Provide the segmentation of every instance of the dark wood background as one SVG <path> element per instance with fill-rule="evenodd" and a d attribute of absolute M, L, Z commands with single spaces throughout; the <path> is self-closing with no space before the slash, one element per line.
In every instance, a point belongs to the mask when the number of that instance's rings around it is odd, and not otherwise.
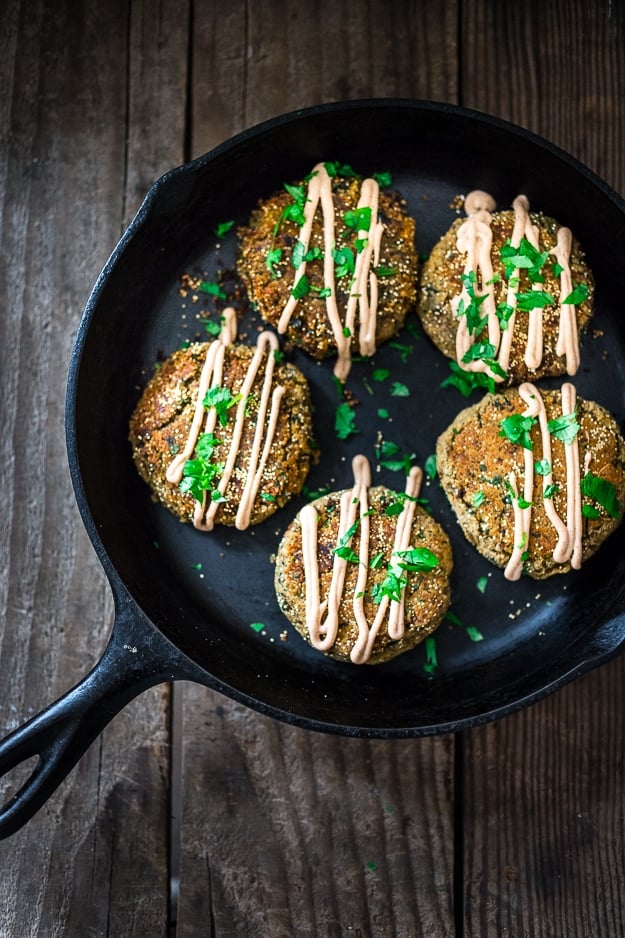
<path fill-rule="evenodd" d="M 398 96 L 462 103 L 528 127 L 568 150 L 625 195 L 625 7 L 621 1 L 383 0 L 296 2 L 191 0 L 0 0 L 0 734 L 5 734 L 69 688 L 100 657 L 112 619 L 112 599 L 76 509 L 66 462 L 63 422 L 66 371 L 81 311 L 98 273 L 154 178 L 252 124 L 297 107 L 346 98 Z M 197 685 L 162 686 L 144 694 L 116 718 L 30 825 L 0 845 L 0 936 L 165 936 L 175 918 L 171 934 L 278 938 L 324 936 L 513 936 L 620 936 L 625 934 L 624 850 L 625 660 L 622 656 L 522 713 L 455 736 L 399 741 L 369 741 L 321 736 L 273 722 Z M 170 810 L 181 829 L 170 838 Z"/>

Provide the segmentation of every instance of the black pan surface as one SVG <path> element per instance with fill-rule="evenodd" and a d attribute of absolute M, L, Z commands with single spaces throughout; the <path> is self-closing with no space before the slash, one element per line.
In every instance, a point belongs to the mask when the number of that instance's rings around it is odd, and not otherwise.
<path fill-rule="evenodd" d="M 127 436 L 128 418 L 155 364 L 186 341 L 206 338 L 202 317 L 216 320 L 223 303 L 207 295 L 197 304 L 180 295 L 180 277 L 187 272 L 222 282 L 229 301 L 244 315 L 241 331 L 253 342 L 257 327 L 233 276 L 236 235 L 216 236 L 216 226 L 227 220 L 244 223 L 258 199 L 307 174 L 318 160 L 341 160 L 360 172 L 389 171 L 417 221 L 417 250 L 425 254 L 456 217 L 455 197 L 477 187 L 491 192 L 502 209 L 523 191 L 532 204 L 571 228 L 583 245 L 597 281 L 595 329 L 582 345 L 582 368 L 575 381 L 579 393 L 606 406 L 623 426 L 625 415 L 625 323 L 622 312 L 625 289 L 625 204 L 604 183 L 568 155 L 525 131 L 473 111 L 424 102 L 376 100 L 323 106 L 294 113 L 254 127 L 187 166 L 172 171 L 157 182 L 98 280 L 81 325 L 68 388 L 68 447 L 77 496 L 86 525 L 115 588 L 118 582 L 161 634 L 197 666 L 205 683 L 268 714 L 314 729 L 377 736 L 423 735 L 469 727 L 525 706 L 617 652 L 625 639 L 625 525 L 580 572 L 541 582 L 525 579 L 513 585 L 465 542 L 436 479 L 422 492 L 451 537 L 455 560 L 452 614 L 435 635 L 435 657 L 422 646 L 385 665 L 361 667 L 334 662 L 308 647 L 282 617 L 274 597 L 272 559 L 283 531 L 305 499 L 296 499 L 267 522 L 246 532 L 219 529 L 207 536 L 181 524 L 154 503 L 132 464 Z M 380 433 L 424 465 L 440 433 L 469 401 L 441 383 L 449 373 L 448 362 L 421 332 L 416 314 L 394 344 L 380 348 L 373 360 L 356 362 L 346 385 L 359 401 L 356 412 L 357 433 L 342 441 L 334 433 L 334 416 L 339 400 L 330 362 L 318 365 L 299 352 L 286 351 L 310 380 L 321 459 L 308 476 L 308 490 L 349 487 L 351 456 L 362 451 L 377 466 L 375 443 Z M 380 466 L 373 478 L 395 488 L 403 488 L 403 474 Z M 407 386 L 409 396 L 393 396 L 393 381 Z M 389 369 L 386 382 L 374 381 L 375 369 Z"/>

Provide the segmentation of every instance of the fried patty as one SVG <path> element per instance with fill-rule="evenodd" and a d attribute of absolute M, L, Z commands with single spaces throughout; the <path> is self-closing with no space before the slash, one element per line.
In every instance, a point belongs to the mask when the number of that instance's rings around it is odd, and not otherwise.
<path fill-rule="evenodd" d="M 571 558 L 558 561 L 554 556 L 559 536 L 547 513 L 547 504 L 550 499 L 558 515 L 566 523 L 568 494 L 581 494 L 581 559 L 587 560 L 620 523 L 625 502 L 625 444 L 617 423 L 605 409 L 596 403 L 577 397 L 575 419 L 579 427 L 575 437 L 579 449 L 580 493 L 567 492 L 566 449 L 571 445 L 557 436 L 568 431 L 553 424 L 550 434 L 551 456 L 549 467 L 545 458 L 539 423 L 527 428 L 532 449 L 511 440 L 504 432 L 502 421 L 512 417 L 508 433 L 526 412 L 526 403 L 516 388 L 495 394 L 486 394 L 480 402 L 463 410 L 439 438 L 437 444 L 437 465 L 440 481 L 466 537 L 483 556 L 499 567 L 506 568 L 515 547 L 519 548 L 523 572 L 536 579 L 571 570 Z M 521 498 L 519 507 L 530 501 L 531 521 L 528 536 L 515 545 L 514 499 Z M 547 420 L 562 420 L 562 403 L 560 390 L 542 390 Z M 533 495 L 524 497 L 526 451 L 534 468 Z M 510 472 L 515 474 L 517 494 L 510 485 Z M 544 475 L 549 468 L 552 473 L 551 481 Z M 544 479 L 551 482 L 544 488 Z"/>
<path fill-rule="evenodd" d="M 173 459 L 185 446 L 194 416 L 201 372 L 206 358 L 209 343 L 195 343 L 173 353 L 162 365 L 147 384 L 130 420 L 130 440 L 133 458 L 140 475 L 151 488 L 155 498 L 182 521 L 193 522 L 197 501 L 191 493 L 183 492 L 166 478 L 166 472 Z M 256 524 L 268 518 L 302 488 L 314 451 L 313 434 L 308 384 L 302 373 L 292 364 L 284 361 L 276 364 L 271 387 L 284 387 L 275 434 L 253 504 L 249 524 Z M 249 460 L 255 433 L 263 375 L 261 368 L 247 397 L 242 435 L 233 473 L 225 491 L 225 501 L 219 504 L 215 522 L 233 527 L 248 474 Z M 225 347 L 222 387 L 229 389 L 233 397 L 238 395 L 255 350 L 251 347 L 236 343 Z M 228 409 L 225 427 L 217 422 L 214 434 L 218 441 L 214 447 L 213 461 L 222 464 L 226 461 L 233 434 L 235 406 Z"/>
<path fill-rule="evenodd" d="M 296 182 L 290 190 L 278 192 L 259 202 L 247 225 L 239 229 L 239 250 L 237 266 L 250 298 L 264 321 L 276 327 L 296 285 L 295 268 L 301 227 L 295 210 L 295 220 L 288 215 L 296 204 L 291 192 L 306 192 L 307 182 Z M 377 278 L 378 306 L 375 333 L 376 345 L 388 340 L 400 332 L 407 313 L 416 305 L 417 257 L 415 246 L 415 221 L 407 214 L 405 202 L 399 194 L 379 189 L 378 218 L 384 225 L 379 257 L 371 266 Z M 286 331 L 287 338 L 314 358 L 323 359 L 337 354 L 337 342 L 328 316 L 325 294 L 329 288 L 324 276 L 325 244 L 321 203 L 314 216 L 305 273 L 307 280 Z M 332 250 L 337 307 L 343 324 L 353 281 L 355 264 L 367 241 L 357 229 L 346 223 L 346 217 L 354 225 L 354 215 L 360 196 L 362 181 L 352 176 L 332 175 L 331 180 L 335 228 Z M 359 352 L 358 319 L 355 328 L 349 331 L 352 354 Z"/>
<path fill-rule="evenodd" d="M 404 578 L 405 630 L 402 638 L 394 639 L 388 635 L 388 615 L 384 619 L 366 663 L 375 664 L 389 660 L 411 649 L 434 631 L 442 621 L 450 603 L 450 575 L 453 564 L 450 542 L 442 528 L 420 505 L 416 505 L 409 541 L 411 548 L 427 548 L 437 557 L 438 565 L 427 573 L 396 569 Z M 371 624 L 379 608 L 374 599 L 376 591 L 388 586 L 397 519 L 396 511 L 403 497 L 382 485 L 368 489 L 369 520 L 370 524 L 369 563 L 363 599 L 366 619 Z M 280 608 L 304 639 L 312 644 L 306 617 L 306 580 L 303 557 L 301 511 L 285 531 L 277 554 L 275 576 L 275 589 Z M 328 596 L 339 535 L 340 500 L 344 492 L 331 492 L 311 503 L 318 515 L 318 537 L 317 556 L 321 599 Z M 351 560 L 346 565 L 345 585 L 340 602 L 338 630 L 335 643 L 324 653 L 341 661 L 350 661 L 359 633 L 353 607 L 360 564 Z M 350 547 L 357 555 L 360 547 L 360 526 L 352 538 Z"/>
<path fill-rule="evenodd" d="M 530 212 L 529 217 L 537 233 L 540 254 L 548 253 L 536 274 L 540 279 L 532 281 L 532 267 L 518 268 L 518 285 L 510 284 L 500 252 L 508 244 L 513 232 L 515 213 L 511 210 L 491 212 L 492 252 L 493 283 L 482 283 L 479 276 L 469 288 L 478 296 L 491 291 L 496 306 L 500 306 L 504 319 L 501 330 L 505 331 L 505 309 L 510 285 L 519 296 L 526 296 L 536 289 L 553 299 L 542 310 L 544 348 L 541 363 L 536 367 L 530 367 L 525 360 L 529 321 L 529 312 L 517 308 L 506 380 L 500 381 L 501 387 L 519 384 L 523 381 L 567 374 L 566 358 L 556 350 L 560 319 L 559 304 L 571 294 L 563 295 L 559 269 L 551 253 L 556 245 L 560 225 L 552 218 L 539 212 Z M 457 359 L 456 338 L 459 321 L 452 303 L 462 292 L 467 256 L 457 245 L 458 230 L 467 219 L 458 218 L 434 247 L 421 269 L 418 310 L 424 329 L 436 346 L 449 358 Z M 595 282 L 578 242 L 573 236 L 569 263 L 573 289 L 586 298 L 574 304 L 578 335 L 582 335 L 591 317 Z M 521 263 L 531 264 L 534 259 L 530 250 Z M 475 341 L 486 340 L 485 329 Z"/>

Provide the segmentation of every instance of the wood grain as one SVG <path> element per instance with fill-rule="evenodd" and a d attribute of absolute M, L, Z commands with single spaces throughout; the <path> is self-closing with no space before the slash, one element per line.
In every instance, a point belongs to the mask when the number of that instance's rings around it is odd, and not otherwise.
<path fill-rule="evenodd" d="M 262 934 L 280 936 L 402 935 L 429 936 L 449 934 L 452 920 L 453 855 L 453 738 L 390 742 L 335 738 L 284 725 L 191 685 L 185 693 L 185 787 L 179 936 L 197 935 L 202 923 L 211 922 L 212 933 L 227 936 Z"/>
<path fill-rule="evenodd" d="M 5 733 L 50 702 L 83 676 L 102 651 L 112 617 L 112 601 L 100 567 L 83 529 L 74 500 L 66 459 L 63 426 L 66 373 L 76 328 L 90 288 L 150 178 L 183 158 L 181 110 L 162 93 L 164 84 L 177 82 L 184 102 L 187 32 L 185 19 L 168 10 L 167 43 L 159 53 L 158 34 L 139 28 L 140 6 L 122 3 L 65 5 L 14 2 L 3 5 L 4 22 L 0 33 L 3 98 L 2 123 L 2 266 L 0 272 L 0 373 L 2 377 L 2 545 L 0 674 L 2 683 L 1 732 Z M 133 703 L 99 739 L 67 781 L 29 825 L 0 847 L 0 935 L 46 935 L 165 934 L 167 921 L 168 692 L 161 687 Z M 158 136 L 165 125 L 171 132 L 165 147 Z M 159 61 L 169 78 L 157 81 Z M 176 26 L 183 43 L 175 51 Z M 153 143 L 147 155 L 145 133 Z"/>
<path fill-rule="evenodd" d="M 622 890 L 610 886 L 623 878 L 623 786 L 625 686 L 625 661 L 621 657 L 521 714 L 465 734 L 462 808 L 464 897 L 464 933 L 467 937 L 497 936 L 622 935 L 625 907 Z M 625 192 L 625 169 L 622 158 L 625 111 L 625 40 L 623 8 L 620 4 L 587 5 L 562 1 L 551 4 L 500 4 L 487 0 L 463 6 L 463 61 L 461 86 L 463 103 L 488 111 L 536 132 L 569 151 L 621 192 Z"/>

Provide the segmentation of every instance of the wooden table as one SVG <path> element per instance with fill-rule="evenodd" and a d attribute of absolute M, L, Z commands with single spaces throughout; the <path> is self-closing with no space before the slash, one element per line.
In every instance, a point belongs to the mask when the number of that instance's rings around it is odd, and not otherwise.
<path fill-rule="evenodd" d="M 98 273 L 154 178 L 262 119 L 306 105 L 358 97 L 410 97 L 465 104 L 537 131 L 579 158 L 625 194 L 625 3 L 554 2 L 329 0 L 307 3 L 229 0 L 132 0 L 4 0 L 0 5 L 0 409 L 0 558 L 0 734 L 5 734 L 69 688 L 100 658 L 112 619 L 112 598 L 75 506 L 66 459 L 63 422 L 66 371 L 80 314 Z M 159 686 L 134 701 L 113 721 L 50 801 L 24 829 L 0 845 L 0 935 L 4 938 L 168 935 L 259 936 L 467 936 L 613 936 L 625 934 L 624 849 L 625 659 L 621 656 L 525 711 L 458 735 L 397 741 L 336 738 L 282 725 L 196 685 Z"/>

